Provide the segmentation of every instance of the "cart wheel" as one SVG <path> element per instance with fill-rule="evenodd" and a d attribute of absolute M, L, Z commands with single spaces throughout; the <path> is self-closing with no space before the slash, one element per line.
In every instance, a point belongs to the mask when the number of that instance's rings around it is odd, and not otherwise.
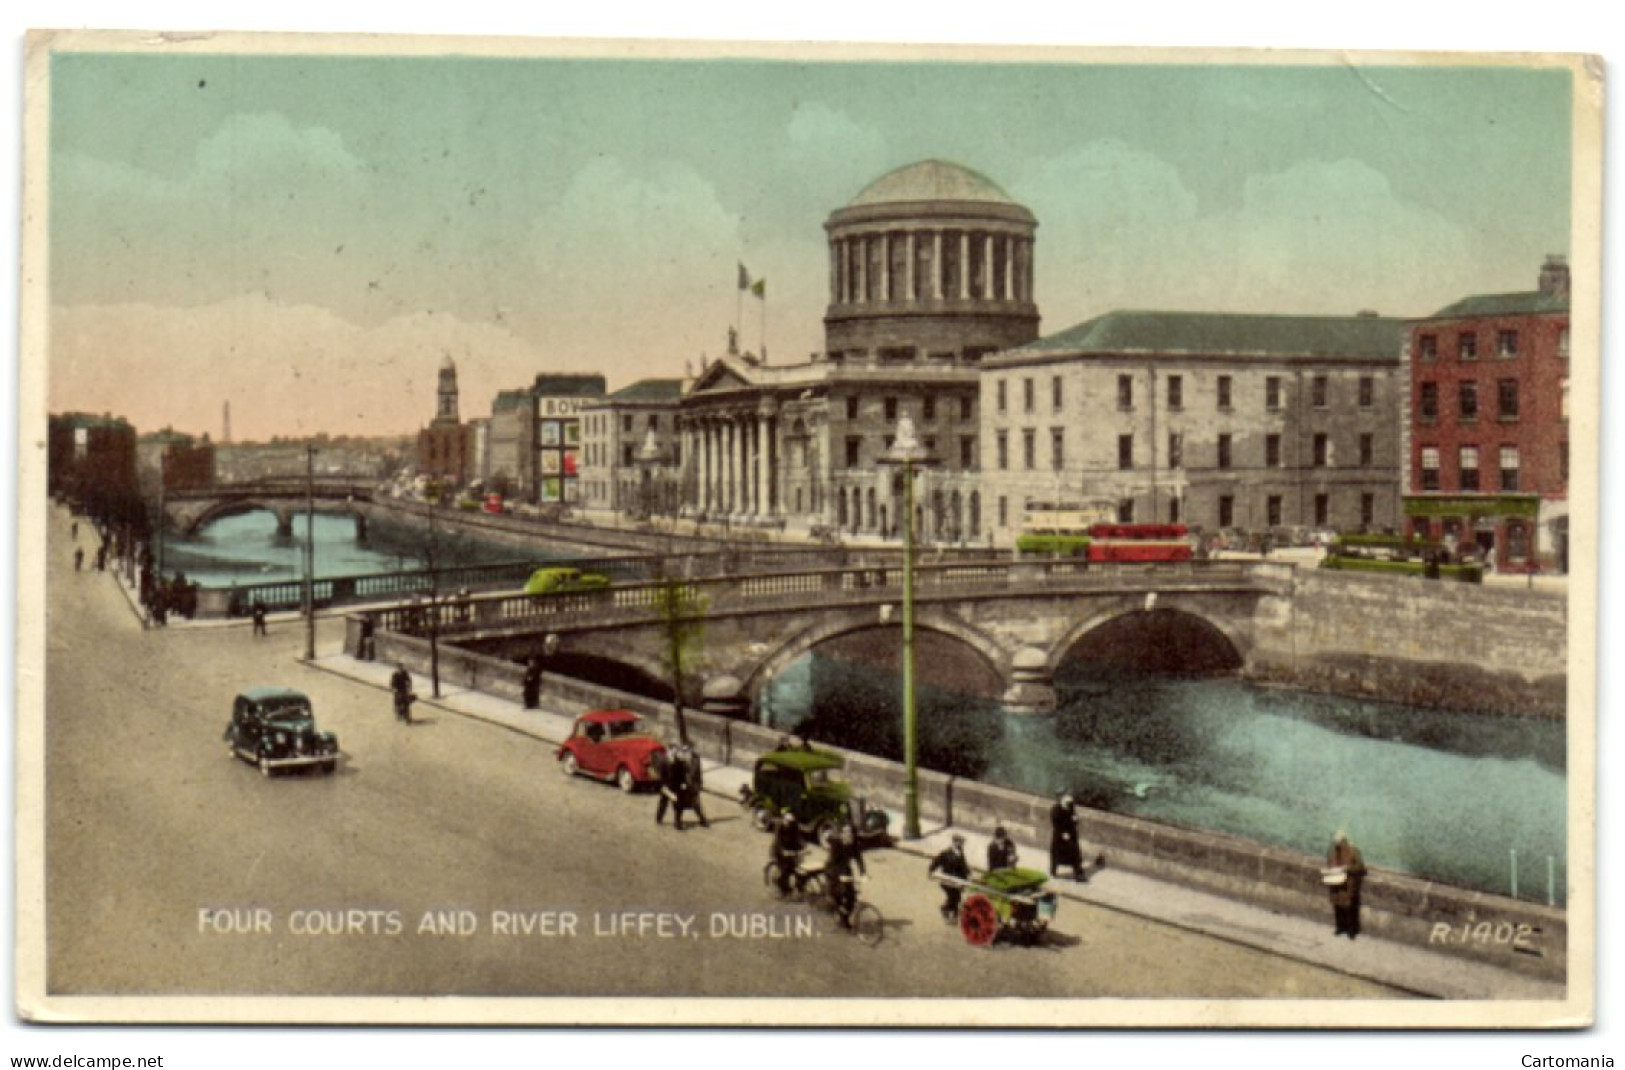
<path fill-rule="evenodd" d="M 804 901 L 818 910 L 827 912 L 834 909 L 834 903 L 828 892 L 828 884 L 821 872 L 807 875 L 800 885 L 800 890 Z"/>
<path fill-rule="evenodd" d="M 969 944 L 980 947 L 989 946 L 994 940 L 998 930 L 998 918 L 996 909 L 990 900 L 982 894 L 975 894 L 968 898 L 962 905 L 959 922 L 962 935 Z"/>
<path fill-rule="evenodd" d="M 780 863 L 776 861 L 769 861 L 766 866 L 763 873 L 764 885 L 775 894 L 778 894 L 780 881 L 783 873 Z"/>

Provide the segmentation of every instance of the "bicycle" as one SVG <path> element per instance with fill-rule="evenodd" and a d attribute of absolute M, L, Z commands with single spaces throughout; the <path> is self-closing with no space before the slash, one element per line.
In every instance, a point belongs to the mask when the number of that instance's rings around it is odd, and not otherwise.
<path fill-rule="evenodd" d="M 798 853 L 792 865 L 793 869 L 787 882 L 783 880 L 784 864 L 777 858 L 769 860 L 763 871 L 764 884 L 783 898 L 782 890 L 788 883 L 793 893 L 809 904 L 821 908 L 827 907 L 829 900 L 824 871 L 820 869 L 806 869 L 800 863 L 806 851 Z"/>
<path fill-rule="evenodd" d="M 884 937 L 884 918 L 880 911 L 873 904 L 863 901 L 857 892 L 862 883 L 867 881 L 867 876 L 846 875 L 839 878 L 840 882 L 853 884 L 852 903 L 847 919 L 847 928 L 866 946 L 875 947 Z"/>

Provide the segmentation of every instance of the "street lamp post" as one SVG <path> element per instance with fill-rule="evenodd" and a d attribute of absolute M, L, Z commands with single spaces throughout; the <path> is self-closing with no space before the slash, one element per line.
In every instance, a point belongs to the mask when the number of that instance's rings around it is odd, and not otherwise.
<path fill-rule="evenodd" d="M 878 458 L 880 464 L 901 466 L 904 488 L 904 511 L 903 622 L 902 681 L 904 724 L 905 808 L 903 838 L 913 840 L 921 839 L 917 759 L 917 728 L 913 649 L 914 549 L 914 468 L 936 464 L 936 458 L 918 441 L 911 418 L 906 415 L 900 418 L 895 443 Z"/>
<path fill-rule="evenodd" d="M 313 661 L 315 657 L 315 637 L 314 544 L 315 540 L 314 521 L 314 461 L 315 447 L 307 444 L 307 528 L 304 551 L 304 579 L 303 590 L 306 624 L 305 661 Z"/>

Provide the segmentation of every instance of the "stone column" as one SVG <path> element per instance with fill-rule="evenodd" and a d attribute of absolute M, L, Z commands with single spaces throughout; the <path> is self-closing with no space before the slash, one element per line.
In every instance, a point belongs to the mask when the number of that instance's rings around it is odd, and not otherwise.
<path fill-rule="evenodd" d="M 891 237 L 890 232 L 884 232 L 876 237 L 880 252 L 880 260 L 881 270 L 878 295 L 881 303 L 888 303 L 893 299 L 891 271 Z"/>
<path fill-rule="evenodd" d="M 995 241 L 993 233 L 989 233 L 985 236 L 984 271 L 984 278 L 983 293 L 984 299 L 992 300 L 997 297 L 994 291 L 994 284 L 996 276 L 995 267 Z"/>
<path fill-rule="evenodd" d="M 830 272 L 830 300 L 831 304 L 841 303 L 840 279 L 840 243 L 832 237 L 829 242 Z"/>
<path fill-rule="evenodd" d="M 943 278 L 943 234 L 941 230 L 935 230 L 933 234 L 932 283 L 932 299 L 939 301 L 943 298 L 944 283 Z"/>
<path fill-rule="evenodd" d="M 969 298 L 970 252 L 970 235 L 968 231 L 962 231 L 960 235 L 960 245 L 959 298 L 963 300 Z"/>
<path fill-rule="evenodd" d="M 866 237 L 854 238 L 854 248 L 857 254 L 857 300 L 861 303 L 866 303 L 868 298 L 868 250 Z"/>
<path fill-rule="evenodd" d="M 767 516 L 769 512 L 769 475 L 768 454 L 769 436 L 768 417 L 759 413 L 756 422 L 756 441 L 757 445 L 755 513 L 759 516 Z"/>
<path fill-rule="evenodd" d="M 1017 238 L 1008 235 L 1005 239 L 1005 291 L 1002 296 L 1005 301 L 1012 301 L 1015 299 L 1016 279 L 1015 250 Z"/>
<path fill-rule="evenodd" d="M 904 290 L 903 299 L 912 303 L 916 298 L 917 254 L 917 243 L 916 232 L 911 230 L 906 235 L 906 255 Z"/>

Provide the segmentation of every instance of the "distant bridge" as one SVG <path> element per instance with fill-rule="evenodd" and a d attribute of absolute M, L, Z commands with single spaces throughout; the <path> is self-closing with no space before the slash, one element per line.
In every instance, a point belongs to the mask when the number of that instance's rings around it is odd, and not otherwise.
<path fill-rule="evenodd" d="M 322 480 L 308 481 L 302 478 L 286 477 L 215 485 L 207 488 L 167 492 L 163 510 L 167 526 L 189 536 L 217 519 L 238 514 L 263 510 L 276 514 L 279 534 L 291 534 L 293 517 L 313 504 L 316 511 L 326 513 L 346 513 L 356 517 L 359 533 L 365 533 L 367 514 L 363 507 L 373 500 L 373 486 L 346 481 Z"/>

